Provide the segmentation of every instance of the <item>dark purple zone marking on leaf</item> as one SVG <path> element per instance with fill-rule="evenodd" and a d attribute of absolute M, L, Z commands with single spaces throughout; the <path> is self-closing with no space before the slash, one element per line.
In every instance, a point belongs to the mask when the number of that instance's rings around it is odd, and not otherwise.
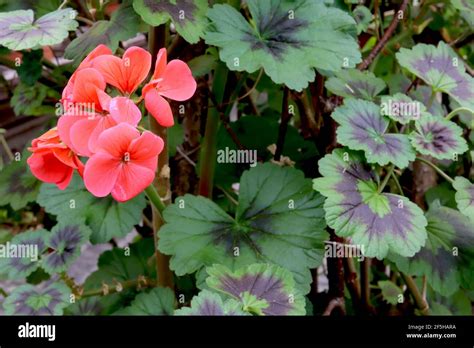
<path fill-rule="evenodd" d="M 264 50 L 279 60 L 283 57 L 285 53 L 290 47 L 297 48 L 301 48 L 307 46 L 306 42 L 298 38 L 298 32 L 309 25 L 308 21 L 299 18 L 296 14 L 294 19 L 290 19 L 287 12 L 277 12 L 281 9 L 275 5 L 272 13 L 264 14 L 262 10 L 253 18 L 257 24 L 259 34 L 262 39 L 257 38 L 253 32 L 249 31 L 243 40 L 251 43 L 253 49 L 259 49 Z M 293 11 L 296 12 L 298 8 L 296 5 Z"/>
<path fill-rule="evenodd" d="M 443 248 L 438 248 L 435 253 L 430 249 L 424 247 L 417 253 L 413 257 L 410 261 L 411 263 L 417 260 L 423 260 L 427 264 L 431 266 L 433 273 L 437 274 L 441 281 L 444 281 L 449 276 L 451 272 L 455 272 L 457 269 L 457 262 L 456 258 L 452 253 L 448 251 Z"/>
<path fill-rule="evenodd" d="M 375 115 L 369 112 L 367 113 L 363 113 L 359 113 L 348 120 L 352 130 L 352 134 L 354 138 L 361 143 L 368 145 L 373 155 L 380 154 L 385 154 L 397 157 L 405 150 L 400 139 L 396 136 L 389 134 L 384 134 L 387 123 L 379 115 Z M 380 136 L 380 140 L 378 143 L 374 138 L 374 136 Z"/>
<path fill-rule="evenodd" d="M 167 12 L 171 17 L 174 22 L 180 23 L 183 21 L 189 21 L 193 23 L 196 21 L 194 14 L 197 9 L 197 7 L 193 0 L 176 0 L 176 5 L 174 5 L 168 0 L 144 0 L 144 5 L 153 13 L 159 12 L 160 13 Z M 184 19 L 180 18 L 180 10 L 184 15 Z"/>
<path fill-rule="evenodd" d="M 377 93 L 376 86 L 372 84 L 367 81 L 354 81 L 352 82 L 348 82 L 348 84 L 352 89 L 355 93 L 354 93 L 347 87 L 345 87 L 348 93 L 352 94 L 356 96 L 361 96 L 366 94 L 370 96 L 375 96 Z"/>
<path fill-rule="evenodd" d="M 236 278 L 230 275 L 226 275 L 220 278 L 220 288 L 224 291 L 237 297 L 241 297 L 241 295 L 247 291 L 259 299 L 263 299 L 268 303 L 268 307 L 262 310 L 263 313 L 267 315 L 286 315 L 291 311 L 292 307 L 289 301 L 289 294 L 284 293 L 284 285 L 281 280 L 275 277 L 263 275 L 259 273 L 252 275 L 245 275 L 240 278 Z"/>
<path fill-rule="evenodd" d="M 8 265 L 20 272 L 28 271 L 27 270 L 36 266 L 36 262 L 32 262 L 30 258 L 22 258 L 17 257 L 8 259 Z M 37 245 L 39 254 L 47 247 L 43 239 L 44 238 L 36 237 L 32 237 L 34 238 L 19 241 L 19 242 L 15 244 L 30 245 Z"/>
<path fill-rule="evenodd" d="M 415 137 L 416 141 L 419 145 L 425 149 L 435 153 L 447 153 L 453 149 L 457 146 L 457 142 L 454 138 L 452 130 L 447 126 L 433 120 L 422 124 L 420 127 L 423 137 L 416 135 Z M 426 141 L 424 137 L 429 137 L 433 137 L 431 141 Z"/>
<path fill-rule="evenodd" d="M 220 316 L 224 315 L 224 313 L 219 303 L 214 299 L 210 299 L 206 298 L 202 303 L 197 310 L 197 314 L 199 315 L 208 316 Z"/>
<path fill-rule="evenodd" d="M 49 246 L 55 250 L 47 256 L 45 262 L 49 263 L 52 267 L 57 267 L 65 264 L 76 251 L 81 241 L 81 232 L 79 226 L 75 225 L 68 225 L 57 232 L 51 237 L 50 241 Z"/>
<path fill-rule="evenodd" d="M 471 90 L 469 82 L 466 78 L 461 75 L 457 68 L 453 66 L 452 57 L 448 55 L 438 56 L 433 56 L 425 51 L 424 56 L 412 63 L 412 65 L 421 75 L 426 76 L 430 70 L 435 69 L 449 76 L 454 82 L 453 84 L 454 88 L 450 88 L 449 92 L 454 95 L 463 100 L 468 100 L 474 98 L 474 91 Z"/>
<path fill-rule="evenodd" d="M 39 290 L 25 291 L 18 295 L 18 296 L 14 303 L 15 305 L 15 314 L 20 315 L 53 315 L 55 307 L 62 302 L 61 299 L 62 295 L 57 289 L 51 288 L 43 291 Z M 31 307 L 25 302 L 32 296 L 42 296 L 47 295 L 51 296 L 51 300 L 47 306 L 37 309 Z"/>
<path fill-rule="evenodd" d="M 389 231 L 404 239 L 406 238 L 406 231 L 411 229 L 413 216 L 408 209 L 398 207 L 398 198 L 392 195 L 384 195 L 388 199 L 391 212 L 382 217 L 373 212 L 367 204 L 363 203 L 361 194 L 358 191 L 357 185 L 359 181 L 363 181 L 372 180 L 369 174 L 364 170 L 360 164 L 353 165 L 344 172 L 344 179 L 337 183 L 335 189 L 344 196 L 344 202 L 340 204 L 346 208 L 340 215 L 345 217 L 349 221 L 360 223 L 365 225 L 369 234 L 369 240 L 373 234 L 382 235 Z M 338 169 L 343 172 L 344 168 L 340 165 Z"/>

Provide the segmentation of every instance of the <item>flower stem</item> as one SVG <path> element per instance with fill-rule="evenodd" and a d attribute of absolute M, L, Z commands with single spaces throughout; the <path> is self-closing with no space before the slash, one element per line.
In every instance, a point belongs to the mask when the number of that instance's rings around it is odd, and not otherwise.
<path fill-rule="evenodd" d="M 469 112 L 474 115 L 474 111 L 466 107 L 459 107 L 450 112 L 445 118 L 446 120 L 450 120 L 453 117 L 460 112 L 465 111 Z"/>
<path fill-rule="evenodd" d="M 153 184 L 152 184 L 146 188 L 145 192 L 150 201 L 156 209 L 157 209 L 161 216 L 163 212 L 166 207 L 158 193 Z"/>
<path fill-rule="evenodd" d="M 379 185 L 378 193 L 384 192 L 383 191 L 389 180 L 392 175 L 394 168 L 395 168 L 393 164 L 389 169 L 387 173 L 384 178 L 383 182 Z"/>
<path fill-rule="evenodd" d="M 442 170 L 437 166 L 431 162 L 421 157 L 417 157 L 416 159 L 430 166 L 431 167 L 439 174 L 445 179 L 452 184 L 453 182 L 454 184 L 454 180 Z"/>
<path fill-rule="evenodd" d="M 400 194 L 403 196 L 404 196 L 404 193 L 399 181 L 394 171 L 392 171 L 391 174 L 392 178 L 394 181 Z"/>
<path fill-rule="evenodd" d="M 411 276 L 400 273 L 401 277 L 402 277 L 406 284 L 408 289 L 412 295 L 414 299 L 416 304 L 422 315 L 428 315 L 430 314 L 429 310 L 429 306 L 425 299 L 424 299 L 417 286 L 415 282 Z"/>

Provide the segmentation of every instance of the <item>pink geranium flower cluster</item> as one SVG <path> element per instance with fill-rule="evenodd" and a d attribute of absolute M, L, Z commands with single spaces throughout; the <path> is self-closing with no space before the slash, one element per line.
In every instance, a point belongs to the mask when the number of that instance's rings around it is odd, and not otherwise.
<path fill-rule="evenodd" d="M 144 100 L 145 107 L 161 126 L 170 127 L 174 123 L 171 108 L 166 98 L 177 101 L 183 101 L 191 98 L 196 89 L 196 83 L 188 66 L 182 60 L 173 60 L 168 63 L 166 49 L 161 49 L 158 53 L 154 72 L 149 82 L 144 85 L 141 96 L 133 99 L 133 94 L 147 77 L 150 71 L 152 59 L 150 53 L 139 47 L 132 47 L 126 50 L 122 58 L 114 56 L 108 47 L 99 44 L 83 61 L 71 77 L 63 91 L 61 101 L 65 111 L 59 119 L 57 126 L 33 141 L 29 150 L 33 153 L 27 161 L 33 174 L 42 181 L 55 184 L 61 189 L 65 189 L 70 182 L 75 169 L 83 177 L 86 188 L 96 197 L 104 197 L 110 194 L 118 201 L 126 201 L 136 196 L 153 182 L 158 162 L 158 156 L 164 148 L 163 140 L 158 136 L 148 131 L 140 131 L 138 125 L 142 118 L 141 111 L 136 104 Z M 85 164 L 78 157 L 88 158 Z"/>

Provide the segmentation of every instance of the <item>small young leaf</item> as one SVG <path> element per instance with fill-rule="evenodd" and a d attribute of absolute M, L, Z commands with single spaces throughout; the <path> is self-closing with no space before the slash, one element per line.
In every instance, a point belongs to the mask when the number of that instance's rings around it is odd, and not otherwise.
<path fill-rule="evenodd" d="M 262 315 L 305 315 L 305 301 L 303 296 L 298 292 L 291 272 L 275 265 L 265 264 L 252 264 L 252 265 L 242 268 L 233 272 L 224 266 L 220 265 L 215 265 L 207 269 L 209 276 L 206 281 L 210 288 L 217 290 L 242 302 L 242 306 L 243 310 L 253 314 Z"/>
<path fill-rule="evenodd" d="M 454 181 L 453 186 L 456 191 L 455 198 L 459 211 L 466 216 L 472 221 L 474 222 L 474 184 L 470 182 L 470 181 L 463 177 L 457 176 Z"/>
<path fill-rule="evenodd" d="M 450 95 L 459 103 L 464 106 L 474 110 L 474 81 L 472 77 L 466 73 L 462 59 L 446 44 L 441 40 L 436 48 L 434 45 L 418 44 L 411 49 L 401 48 L 396 56 L 400 64 L 411 72 L 422 79 L 436 91 L 440 91 L 445 92 Z"/>
<path fill-rule="evenodd" d="M 77 11 L 67 8 L 48 13 L 35 21 L 33 10 L 22 10 L 0 13 L 0 44 L 16 51 L 44 46 L 53 45 L 60 43 L 68 36 L 68 31 L 72 31 L 76 29 L 78 24 L 74 19 Z"/>
<path fill-rule="evenodd" d="M 328 225 L 335 230 L 336 234 L 342 237 L 351 237 L 353 244 L 359 245 L 364 254 L 369 257 L 384 258 L 389 251 L 404 256 L 412 257 L 424 245 L 426 238 L 426 220 L 421 209 L 405 197 L 392 194 L 378 192 L 374 174 L 364 168 L 359 154 L 341 149 L 336 149 L 333 153 L 327 155 L 319 161 L 319 171 L 323 177 L 314 179 L 313 184 L 314 189 L 327 197 L 324 206 Z"/>
<path fill-rule="evenodd" d="M 437 118 L 425 113 L 415 124 L 417 131 L 410 133 L 411 142 L 414 148 L 423 155 L 431 156 L 437 159 L 451 159 L 456 154 L 462 154 L 468 150 L 468 147 L 466 142 L 462 135 L 463 130 L 459 126 L 452 122 L 443 118 Z"/>
<path fill-rule="evenodd" d="M 398 302 L 399 295 L 403 294 L 403 292 L 401 288 L 391 281 L 378 281 L 378 286 L 380 287 L 382 294 L 384 300 L 388 303 L 394 305 L 396 305 Z"/>
<path fill-rule="evenodd" d="M 381 111 L 378 105 L 371 102 L 361 100 L 347 99 L 343 106 L 337 107 L 331 116 L 341 125 L 337 130 L 337 138 L 339 143 L 355 150 L 364 150 L 368 163 L 377 163 L 381 165 L 392 163 L 400 168 L 404 168 L 408 166 L 409 162 L 415 160 L 415 152 L 410 144 L 409 138 L 404 134 L 392 134 L 386 133 L 389 125 L 389 120 L 381 115 Z"/>
<path fill-rule="evenodd" d="M 369 100 L 373 100 L 380 92 L 384 90 L 386 86 L 384 81 L 381 79 L 376 77 L 373 73 L 365 71 L 363 72 L 356 69 L 350 69 L 348 70 L 343 70 L 337 73 L 335 77 L 331 77 L 326 81 L 325 85 L 328 90 L 334 94 L 347 98 L 357 98 Z"/>
<path fill-rule="evenodd" d="M 29 284 L 15 288 L 11 294 L 6 299 L 3 304 L 5 314 L 10 315 L 63 315 L 63 309 L 71 303 L 69 301 L 70 291 L 68 287 L 61 283 L 56 282 L 46 286 L 33 286 Z"/>
<path fill-rule="evenodd" d="M 356 21 L 357 25 L 357 33 L 360 34 L 361 32 L 365 32 L 368 28 L 372 19 L 372 14 L 369 9 L 365 6 L 358 6 L 353 10 L 352 15 Z"/>
<path fill-rule="evenodd" d="M 270 0 L 266 1 L 248 0 L 247 3 L 252 19 L 250 23 L 235 9 L 229 5 L 215 5 L 207 12 L 212 24 L 205 36 L 206 43 L 220 47 L 220 57 L 231 70 L 253 72 L 262 67 L 268 76 L 277 84 L 283 83 L 292 89 L 300 91 L 307 86 L 309 82 L 314 80 L 314 68 L 330 71 L 338 71 L 345 67 L 354 67 L 361 59 L 358 45 L 351 34 L 355 34 L 355 20 L 342 10 L 326 7 L 323 0 L 304 0 L 296 2 L 288 0 Z"/>
<path fill-rule="evenodd" d="M 247 315 L 247 313 L 241 310 L 242 304 L 233 299 L 229 299 L 225 301 L 217 294 L 204 289 L 196 296 L 194 296 L 191 302 L 191 307 L 184 307 L 175 311 L 175 315 L 182 316 L 234 316 Z"/>

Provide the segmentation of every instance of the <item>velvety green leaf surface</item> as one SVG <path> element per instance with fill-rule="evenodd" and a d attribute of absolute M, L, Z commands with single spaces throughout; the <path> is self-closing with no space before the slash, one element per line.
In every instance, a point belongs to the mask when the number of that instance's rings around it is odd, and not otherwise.
<path fill-rule="evenodd" d="M 125 1 L 111 16 L 110 20 L 100 20 L 94 23 L 92 27 L 71 42 L 66 48 L 64 58 L 74 60 L 74 64 L 77 65 L 82 61 L 84 57 L 100 44 L 107 45 L 114 53 L 117 49 L 120 41 L 130 39 L 138 34 L 140 22 L 138 16 L 133 9 L 131 1 Z"/>
<path fill-rule="evenodd" d="M 380 107 L 373 103 L 362 100 L 346 99 L 344 105 L 335 109 L 331 116 L 335 120 L 340 124 L 337 130 L 337 138 L 338 142 L 354 150 L 364 150 L 368 163 L 377 163 L 382 166 L 391 163 L 400 168 L 404 168 L 408 166 L 409 162 L 415 160 L 415 152 L 411 146 L 408 136 L 404 134 L 396 134 L 386 133 L 390 122 L 387 118 L 381 115 Z"/>
<path fill-rule="evenodd" d="M 314 188 L 327 198 L 324 204 L 328 226 L 333 228 L 338 236 L 351 238 L 353 244 L 358 245 L 366 256 L 381 259 L 391 252 L 404 256 L 411 257 L 424 245 L 426 238 L 426 220 L 421 209 L 405 197 L 393 194 L 378 192 L 374 174 L 365 168 L 360 155 L 354 152 L 344 151 L 344 149 L 337 149 L 319 161 L 319 171 L 323 177 L 314 179 L 313 184 Z"/>
<path fill-rule="evenodd" d="M 347 70 L 343 70 L 337 73 L 335 77 L 331 77 L 326 81 L 325 86 L 331 93 L 347 98 L 357 98 L 369 100 L 373 100 L 380 92 L 384 90 L 386 86 L 384 81 L 381 79 L 376 77 L 372 72 L 362 71 L 355 69 L 349 69 Z"/>
<path fill-rule="evenodd" d="M 203 197 L 188 195 L 177 198 L 173 204 L 166 208 L 164 215 L 166 223 L 159 231 L 160 240 L 159 249 L 167 255 L 172 255 L 170 265 L 177 275 L 195 272 L 204 266 L 210 266 L 216 263 L 222 264 L 233 270 L 256 262 L 275 263 L 293 272 L 296 281 L 303 293 L 308 293 L 311 277 L 309 269 L 321 264 L 323 256 L 323 243 L 327 236 L 323 215 L 322 197 L 311 189 L 311 181 L 304 178 L 303 173 L 292 168 L 265 163 L 243 173 L 240 184 L 239 204 L 235 218 L 230 216 L 215 203 Z"/>
<path fill-rule="evenodd" d="M 357 33 L 359 34 L 362 32 L 367 30 L 369 26 L 373 16 L 369 9 L 365 6 L 358 6 L 353 10 L 352 15 L 356 21 L 357 25 Z"/>
<path fill-rule="evenodd" d="M 451 0 L 452 5 L 457 9 L 458 9 L 461 15 L 467 22 L 470 26 L 472 28 L 474 28 L 474 4 L 472 1 L 468 0 Z"/>
<path fill-rule="evenodd" d="M 142 18 L 145 22 L 153 26 L 158 26 L 171 20 L 175 26 L 177 31 L 184 39 L 190 43 L 197 43 L 203 35 L 208 23 L 206 16 L 208 8 L 208 0 L 177 0 L 173 1 L 165 0 L 134 0 L 133 5 L 134 9 Z"/>
<path fill-rule="evenodd" d="M 462 154 L 468 150 L 468 147 L 466 142 L 462 135 L 463 131 L 461 127 L 448 120 L 431 116 L 432 115 L 424 114 L 415 124 L 416 130 L 410 134 L 411 142 L 414 148 L 423 155 L 427 155 L 439 159 L 452 159 L 456 155 Z"/>
<path fill-rule="evenodd" d="M 219 291 L 238 300 L 242 303 L 242 309 L 247 312 L 258 315 L 305 315 L 305 301 L 303 296 L 299 294 L 291 272 L 275 265 L 265 264 L 255 264 L 239 269 L 234 272 L 219 264 L 207 269 L 209 276 L 206 281 L 209 287 Z"/>
<path fill-rule="evenodd" d="M 417 100 L 414 100 L 406 95 L 401 93 L 397 93 L 392 96 L 382 96 L 380 105 L 382 114 L 402 124 L 407 124 L 411 121 L 414 121 L 420 119 L 421 115 L 426 112 L 426 108 L 423 103 Z"/>
<path fill-rule="evenodd" d="M 433 206 L 426 214 L 428 224 L 426 228 L 428 236 L 425 246 L 413 257 L 409 259 L 399 257 L 394 259 L 400 270 L 408 274 L 420 276 L 425 276 L 428 282 L 434 290 L 443 295 L 448 296 L 452 294 L 459 289 L 462 276 L 467 280 L 474 278 L 469 274 L 473 272 L 470 265 L 474 254 L 474 226 L 467 218 L 454 209 L 440 206 Z"/>
<path fill-rule="evenodd" d="M 474 109 L 474 80 L 470 75 L 465 72 L 465 68 L 462 59 L 446 44 L 441 40 L 437 46 L 422 44 L 418 44 L 411 49 L 401 48 L 396 55 L 399 64 L 422 79 L 435 90 L 447 93 L 463 106 Z"/>
<path fill-rule="evenodd" d="M 33 286 L 29 284 L 20 286 L 14 289 L 12 293 L 7 297 L 3 304 L 5 314 L 10 315 L 62 315 L 64 307 L 68 306 L 70 303 L 69 301 L 70 291 L 68 287 L 61 283 L 56 282 L 46 286 Z"/>
<path fill-rule="evenodd" d="M 120 315 L 173 315 L 175 298 L 174 293 L 170 288 L 155 288 L 146 293 L 142 293 L 136 296 L 131 305 L 115 313 L 115 314 Z"/>
<path fill-rule="evenodd" d="M 247 313 L 241 310 L 242 304 L 233 299 L 224 300 L 216 293 L 211 292 L 207 290 L 203 290 L 198 295 L 193 297 L 190 307 L 184 307 L 175 311 L 175 315 L 182 316 L 234 316 L 247 315 Z"/>
<path fill-rule="evenodd" d="M 455 178 L 453 185 L 456 191 L 455 198 L 459 211 L 469 218 L 470 220 L 474 222 L 474 184 L 470 182 L 470 181 L 463 177 L 459 176 Z"/>
<path fill-rule="evenodd" d="M 119 203 L 110 197 L 102 198 L 97 198 L 91 195 L 85 188 L 81 178 L 78 176 L 74 176 L 69 186 L 64 190 L 59 190 L 55 185 L 49 184 L 43 184 L 40 190 L 37 201 L 41 205 L 45 208 L 47 212 L 58 216 L 58 219 L 68 221 L 79 221 L 84 220 L 87 226 L 92 230 L 91 239 L 91 243 L 101 243 L 106 242 L 115 237 L 120 237 L 124 236 L 132 230 L 134 225 L 140 222 L 142 210 L 146 207 L 146 203 L 144 195 L 142 194 L 124 203 Z"/>
<path fill-rule="evenodd" d="M 68 32 L 76 29 L 78 24 L 74 19 L 76 16 L 76 11 L 68 8 L 49 13 L 35 20 L 33 10 L 22 10 L 0 13 L 0 44 L 16 51 L 44 46 L 53 45 L 60 43 L 68 36 Z"/>
<path fill-rule="evenodd" d="M 338 9 L 326 7 L 322 0 L 304 0 L 296 2 L 285 0 L 270 0 L 266 1 L 250 0 L 247 3 L 252 19 L 250 23 L 235 9 L 229 5 L 214 5 L 208 14 L 212 24 L 205 35 L 206 43 L 220 47 L 220 57 L 231 70 L 253 72 L 262 67 L 275 83 L 283 83 L 293 90 L 301 91 L 315 78 L 314 68 L 330 71 L 339 71 L 343 67 L 354 67 L 361 59 L 357 43 L 351 34 L 355 34 L 355 21 L 350 15 Z"/>
<path fill-rule="evenodd" d="M 53 105 L 43 105 L 44 100 L 48 97 L 55 99 L 60 99 L 60 94 L 53 89 L 46 86 L 40 82 L 36 82 L 32 87 L 20 82 L 13 90 L 13 95 L 10 101 L 10 105 L 17 116 L 36 116 L 56 113 Z"/>
<path fill-rule="evenodd" d="M 403 292 L 401 288 L 391 281 L 378 281 L 378 286 L 380 287 L 382 294 L 384 300 L 388 303 L 394 305 L 396 305 L 398 302 L 399 295 L 403 294 Z"/>

